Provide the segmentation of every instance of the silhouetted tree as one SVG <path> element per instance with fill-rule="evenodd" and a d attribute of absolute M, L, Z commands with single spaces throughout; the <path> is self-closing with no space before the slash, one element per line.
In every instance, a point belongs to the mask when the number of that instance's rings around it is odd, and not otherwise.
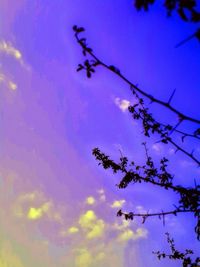
<path fill-rule="evenodd" d="M 82 49 L 83 54 L 86 58 L 83 63 L 78 64 L 77 71 L 85 71 L 88 78 L 91 78 L 97 67 L 101 66 L 115 74 L 125 82 L 130 89 L 136 100 L 136 103 L 128 108 L 130 113 L 133 118 L 141 123 L 143 130 L 144 137 L 151 137 L 156 134 L 164 145 L 171 144 L 177 153 L 179 151 L 191 160 L 199 167 L 200 165 L 200 159 L 195 155 L 194 151 L 190 152 L 185 147 L 184 142 L 187 137 L 199 141 L 200 139 L 200 119 L 194 118 L 182 112 L 172 105 L 172 100 L 175 92 L 174 90 L 167 101 L 163 101 L 151 95 L 133 83 L 122 74 L 119 69 L 112 65 L 108 65 L 98 58 L 90 47 L 86 44 L 86 39 L 80 35 L 85 31 L 83 27 L 79 27 L 75 25 L 73 28 L 76 40 Z M 192 213 L 196 221 L 195 231 L 197 239 L 200 241 L 200 185 L 195 182 L 194 186 L 187 187 L 182 185 L 175 184 L 173 175 L 168 170 L 168 164 L 169 160 L 165 157 L 161 158 L 159 164 L 156 164 L 150 154 L 146 143 L 144 141 L 143 145 L 145 154 L 145 160 L 143 165 L 139 165 L 135 162 L 122 155 L 117 163 L 98 148 L 94 148 L 92 152 L 99 164 L 105 169 L 110 169 L 115 173 L 120 173 L 122 177 L 120 182 L 117 188 L 126 188 L 130 183 L 133 184 L 151 184 L 163 190 L 171 191 L 178 195 L 179 200 L 172 210 L 164 211 L 159 211 L 155 213 L 138 213 L 131 211 L 127 213 L 120 209 L 117 213 L 117 216 L 122 216 L 127 220 L 132 220 L 137 217 L 142 217 L 142 224 L 151 217 L 159 217 L 165 224 L 165 217 L 172 215 L 177 216 L 181 213 Z M 189 248 L 184 252 L 179 252 L 175 247 L 173 239 L 167 233 L 167 240 L 171 250 L 171 255 L 164 252 L 154 252 L 159 259 L 166 258 L 174 260 L 181 260 L 183 267 L 195 267 L 200 265 L 200 258 L 197 257 L 193 260 L 190 256 L 193 252 Z M 165 5 L 168 11 L 168 15 L 171 15 L 172 11 L 176 10 L 183 20 L 189 19 L 195 22 L 200 20 L 199 13 L 196 11 L 194 1 L 182 1 L 184 0 L 174 1 L 165 1 Z M 159 105 L 164 107 L 174 113 L 177 118 L 177 123 L 174 127 L 168 123 L 163 123 L 157 120 L 146 105 L 144 100 L 145 98 Z M 185 120 L 197 125 L 196 130 L 192 132 L 182 131 L 179 127 Z M 135 3 L 136 8 L 148 10 L 150 4 L 156 2 L 152 0 L 142 1 L 137 0 Z M 184 16 L 185 8 L 191 12 L 190 17 Z M 177 142 L 177 135 L 180 139 L 180 143 Z"/>

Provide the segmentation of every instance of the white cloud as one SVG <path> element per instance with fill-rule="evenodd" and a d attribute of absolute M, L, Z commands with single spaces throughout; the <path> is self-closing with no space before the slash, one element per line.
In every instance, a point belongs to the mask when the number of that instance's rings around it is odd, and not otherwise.
<path fill-rule="evenodd" d="M 159 153 L 157 154 L 161 153 L 162 148 L 161 144 L 157 143 L 152 145 L 152 149 L 157 153 Z"/>
<path fill-rule="evenodd" d="M 99 195 L 99 200 L 103 202 L 106 201 L 106 197 L 104 189 L 100 189 L 97 191 Z"/>
<path fill-rule="evenodd" d="M 15 45 L 11 44 L 13 43 L 4 40 L 0 41 L 0 53 L 6 54 L 11 57 L 13 58 L 21 64 L 21 66 L 23 66 L 26 70 L 30 70 L 30 66 L 29 66 L 24 62 L 22 54 L 20 50 L 13 46 Z"/>
<path fill-rule="evenodd" d="M 13 90 L 13 91 L 17 89 L 17 85 L 14 81 L 10 80 L 9 79 L 7 76 L 2 73 L 0 73 L 0 83 L 3 83 L 8 89 Z"/>
<path fill-rule="evenodd" d="M 116 97 L 114 101 L 115 103 L 118 107 L 119 107 L 122 112 L 125 112 L 128 108 L 130 105 L 130 101 L 129 101 L 125 99 L 120 99 L 118 96 L 117 99 Z"/>
<path fill-rule="evenodd" d="M 17 49 L 9 42 L 7 42 L 3 40 L 3 41 L 0 42 L 0 52 L 6 53 L 7 54 L 13 57 L 17 60 L 21 60 L 20 61 L 22 60 L 22 56 L 21 52 Z"/>

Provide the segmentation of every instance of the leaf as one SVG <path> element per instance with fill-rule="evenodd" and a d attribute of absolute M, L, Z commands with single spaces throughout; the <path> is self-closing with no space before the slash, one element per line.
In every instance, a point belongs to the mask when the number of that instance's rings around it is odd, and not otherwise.
<path fill-rule="evenodd" d="M 91 78 L 91 73 L 88 69 L 87 73 L 87 77 L 90 78 Z"/>
<path fill-rule="evenodd" d="M 74 31 L 77 31 L 77 25 L 74 25 L 73 28 Z"/>
<path fill-rule="evenodd" d="M 79 28 L 78 27 L 76 31 L 79 33 L 84 31 L 86 30 L 82 27 Z"/>
<path fill-rule="evenodd" d="M 76 70 L 77 72 L 83 69 L 84 67 L 80 64 L 79 64 L 77 69 Z"/>

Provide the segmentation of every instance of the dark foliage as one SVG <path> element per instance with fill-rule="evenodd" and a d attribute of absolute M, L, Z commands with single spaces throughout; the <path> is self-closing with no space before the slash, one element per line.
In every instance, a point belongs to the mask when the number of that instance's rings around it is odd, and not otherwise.
<path fill-rule="evenodd" d="M 175 147 L 176 152 L 181 152 L 191 160 L 195 162 L 198 167 L 200 166 L 200 161 L 193 152 L 195 151 L 190 152 L 185 149 L 184 142 L 186 138 L 200 139 L 200 128 L 198 126 L 195 131 L 190 133 L 178 130 L 179 126 L 185 121 L 187 121 L 200 126 L 200 120 L 187 115 L 176 109 L 171 103 L 175 92 L 174 90 L 167 101 L 163 101 L 149 94 L 134 84 L 123 75 L 119 69 L 112 65 L 108 65 L 99 59 L 88 46 L 85 38 L 80 37 L 80 33 L 84 32 L 84 28 L 75 26 L 73 28 L 77 42 L 81 46 L 83 53 L 87 58 L 83 63 L 78 65 L 77 71 L 85 71 L 89 79 L 94 73 L 96 68 L 100 66 L 112 72 L 120 78 L 127 84 L 137 101 L 134 105 L 129 106 L 129 111 L 134 120 L 138 120 L 141 124 L 143 129 L 143 133 L 146 139 L 156 135 L 164 145 L 170 144 Z M 105 169 L 110 169 L 115 173 L 119 173 L 122 177 L 120 183 L 117 185 L 119 189 L 124 189 L 130 184 L 151 184 L 162 189 L 171 191 L 178 195 L 178 203 L 172 203 L 174 208 L 168 211 L 159 211 L 155 213 L 138 213 L 132 212 L 126 213 L 121 210 L 117 211 L 117 216 L 122 216 L 127 220 L 133 220 L 137 217 L 141 218 L 143 224 L 150 217 L 158 217 L 165 225 L 165 217 L 172 215 L 176 216 L 180 213 L 192 213 L 196 221 L 195 232 L 198 240 L 200 240 L 200 185 L 195 183 L 193 187 L 185 187 L 174 183 L 174 175 L 168 171 L 168 159 L 165 157 L 161 158 L 159 164 L 156 164 L 149 153 L 146 143 L 143 143 L 145 158 L 143 165 L 139 165 L 133 161 L 129 161 L 127 157 L 121 156 L 118 162 L 113 161 L 109 156 L 102 152 L 98 148 L 94 148 L 92 152 L 99 164 Z M 177 118 L 177 122 L 175 126 L 168 123 L 164 124 L 156 120 L 153 115 L 145 104 L 144 98 L 164 107 L 174 113 Z M 159 259 L 163 258 L 167 258 L 175 260 L 182 260 L 183 266 L 188 267 L 196 266 L 199 262 L 199 257 L 193 262 L 188 255 L 192 253 L 191 250 L 186 250 L 186 252 L 182 253 L 175 249 L 174 242 L 168 235 L 168 242 L 170 246 L 172 254 L 168 254 L 155 252 Z M 144 6 L 139 6 L 139 2 L 145 4 L 145 8 L 148 8 L 148 4 L 151 4 L 155 1 L 138 1 L 138 9 Z M 178 144 L 175 137 L 179 136 L 180 141 Z"/>
<path fill-rule="evenodd" d="M 182 261 L 182 266 L 185 267 L 196 267 L 200 266 L 200 258 L 198 257 L 196 257 L 193 261 L 189 255 L 193 254 L 193 251 L 188 249 L 185 250 L 185 252 L 181 252 L 179 251 L 175 248 L 175 244 L 173 238 L 170 238 L 170 237 L 169 233 L 166 233 L 167 239 L 167 241 L 170 247 L 171 253 L 172 254 L 167 254 L 164 252 L 156 251 L 158 252 L 152 252 L 157 256 L 159 260 L 167 258 L 173 260 L 177 260 Z"/>
<path fill-rule="evenodd" d="M 162 2 L 164 6 L 165 7 L 167 12 L 167 16 L 172 16 L 172 12 L 176 12 L 181 19 L 186 22 L 199 23 L 200 21 L 200 13 L 197 9 L 198 0 L 166 0 Z M 152 5 L 157 1 L 153 0 L 134 0 L 134 4 L 135 8 L 139 11 L 143 9 L 143 10 L 148 11 L 151 5 Z M 200 28 L 196 28 L 198 29 L 191 35 L 175 46 L 178 47 L 193 38 L 197 38 L 199 42 L 200 40 Z"/>
<path fill-rule="evenodd" d="M 170 16 L 171 16 L 173 11 L 176 11 L 182 20 L 188 22 L 193 22 L 195 23 L 200 22 L 200 13 L 197 9 L 197 1 L 195 0 L 166 0 L 162 2 L 167 11 L 167 15 Z M 155 3 L 155 0 L 135 0 L 134 3 L 134 5 L 138 11 L 139 10 L 143 9 L 146 11 L 148 11 L 150 6 Z"/>

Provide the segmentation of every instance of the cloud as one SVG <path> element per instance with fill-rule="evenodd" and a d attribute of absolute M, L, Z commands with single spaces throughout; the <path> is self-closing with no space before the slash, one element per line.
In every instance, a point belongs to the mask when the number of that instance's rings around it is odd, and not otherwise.
<path fill-rule="evenodd" d="M 90 251 L 87 250 L 89 249 L 84 248 L 79 250 L 79 254 L 76 258 L 75 265 L 76 263 L 76 267 L 90 267 L 92 262 L 92 256 L 90 252 Z"/>
<path fill-rule="evenodd" d="M 89 210 L 84 213 L 84 214 L 80 216 L 79 223 L 80 224 L 82 228 L 86 228 L 90 227 L 90 225 L 94 224 L 92 223 L 96 221 L 96 216 L 93 210 Z"/>
<path fill-rule="evenodd" d="M 40 207 L 39 208 L 31 207 L 30 208 L 27 215 L 27 218 L 31 220 L 36 220 L 40 218 L 44 215 L 49 211 L 51 205 L 50 202 L 47 202 L 45 203 Z"/>
<path fill-rule="evenodd" d="M 99 195 L 99 200 L 103 202 L 106 201 L 106 198 L 104 189 L 101 189 L 97 190 L 97 191 Z"/>
<path fill-rule="evenodd" d="M 104 232 L 105 224 L 103 220 L 97 220 L 96 222 L 91 229 L 92 230 L 87 233 L 87 237 L 88 239 L 92 239 L 95 238 L 100 237 L 102 236 Z"/>
<path fill-rule="evenodd" d="M 79 228 L 78 228 L 74 226 L 73 226 L 69 228 L 68 231 L 70 234 L 78 233 L 79 232 Z"/>
<path fill-rule="evenodd" d="M 114 101 L 115 104 L 119 107 L 122 112 L 125 112 L 128 108 L 130 105 L 130 101 L 129 101 L 125 99 L 121 99 L 118 97 L 116 97 Z"/>
<path fill-rule="evenodd" d="M 124 252 L 129 240 L 135 240 L 143 235 L 138 230 L 134 231 L 130 230 L 130 222 L 124 220 L 120 220 L 119 224 L 115 223 L 120 219 L 115 217 L 104 219 L 103 207 L 109 210 L 111 207 L 106 203 L 102 202 L 97 198 L 95 198 L 96 202 L 93 209 L 88 209 L 81 213 L 81 210 L 88 207 L 86 201 L 82 201 L 82 206 L 79 210 L 80 205 L 74 206 L 79 217 L 68 219 L 63 213 L 63 209 L 60 209 L 60 205 L 56 203 L 39 190 L 31 190 L 31 191 L 19 194 L 18 196 L 13 196 L 12 205 L 14 207 L 12 215 L 14 219 L 13 221 L 16 232 L 13 237 L 19 245 L 22 242 L 27 245 L 30 252 L 29 256 L 34 257 L 41 250 L 44 254 L 36 260 L 36 263 L 45 263 L 41 266 L 50 266 L 54 267 L 56 264 L 60 266 L 87 266 L 91 267 L 112 266 L 113 263 L 116 267 L 123 267 L 123 262 Z M 60 248 L 56 242 L 62 245 L 66 251 L 61 258 L 57 257 L 54 265 L 54 258 L 49 251 L 53 250 L 56 256 L 60 252 Z M 62 223 L 58 224 L 54 224 L 56 214 L 60 216 Z M 33 243 L 33 235 L 38 240 Z M 9 218 L 8 222 L 12 222 L 11 218 Z M 34 220 L 34 224 L 28 222 Z M 105 193 L 102 189 L 101 195 Z M 62 229 L 66 231 L 61 233 Z M 9 266 L 15 266 L 13 263 Z M 115 251 L 118 251 L 117 256 Z M 10 196 L 10 194 L 5 195 Z M 18 226 L 23 225 L 23 227 Z"/>
<path fill-rule="evenodd" d="M 152 149 L 157 153 L 159 153 L 157 154 L 161 153 L 162 147 L 162 145 L 158 143 L 152 145 Z"/>
<path fill-rule="evenodd" d="M 144 228 L 139 228 L 134 232 L 133 230 L 129 229 L 127 229 L 122 232 L 118 235 L 118 241 L 122 241 L 123 243 L 123 241 L 136 240 L 142 238 L 146 238 L 148 233 L 148 231 Z"/>
<path fill-rule="evenodd" d="M 176 151 L 174 150 L 176 149 L 170 148 L 168 151 L 169 154 L 171 155 L 175 154 Z"/>
<path fill-rule="evenodd" d="M 95 202 L 95 198 L 91 196 L 89 196 L 88 198 L 87 196 L 86 203 L 89 205 L 93 205 Z"/>
<path fill-rule="evenodd" d="M 17 88 L 17 84 L 13 83 L 15 82 L 9 81 L 8 83 L 8 87 L 12 90 L 16 90 Z"/>
<path fill-rule="evenodd" d="M 62 224 L 63 220 L 62 219 L 62 215 L 58 210 L 54 204 L 52 200 L 48 199 L 47 198 L 42 192 L 36 190 L 34 191 L 19 195 L 16 200 L 14 206 L 14 215 L 20 218 L 25 218 L 29 220 L 38 220 L 43 218 L 44 217 L 51 221 L 58 222 L 56 223 Z"/>
<path fill-rule="evenodd" d="M 126 201 L 124 200 L 116 200 L 112 203 L 111 208 L 121 208 Z"/>
<path fill-rule="evenodd" d="M 0 255 L 0 267 L 9 267 L 13 266 L 18 267 L 24 267 L 20 259 L 17 255 L 13 250 L 12 246 L 11 245 L 7 240 L 4 244 L 3 242 L 3 246 L 1 246 Z"/>
<path fill-rule="evenodd" d="M 13 43 L 3 40 L 1 41 L 0 42 L 0 53 L 5 54 L 13 58 L 18 62 L 22 65 L 20 66 L 22 66 L 26 68 L 26 70 L 30 70 L 30 67 L 26 64 L 25 64 L 22 54 L 19 49 L 18 49 L 11 44 Z"/>
<path fill-rule="evenodd" d="M 125 229 L 129 227 L 130 225 L 130 221 L 123 219 L 121 224 L 115 223 L 114 222 L 113 228 L 117 230 L 121 230 L 120 231 Z"/>
<path fill-rule="evenodd" d="M 0 83 L 6 84 L 5 85 L 8 89 L 13 90 L 13 91 L 17 89 L 17 84 L 13 81 L 8 79 L 8 77 L 2 73 L 0 73 Z"/>
<path fill-rule="evenodd" d="M 83 231 L 86 231 L 86 237 L 87 239 L 91 239 L 95 238 L 100 237 L 103 235 L 105 227 L 105 224 L 103 220 L 102 219 L 98 219 L 94 211 L 93 210 L 89 210 L 84 213 L 84 214 L 80 216 L 79 221 L 79 223 Z"/>
<path fill-rule="evenodd" d="M 17 60 L 22 60 L 22 56 L 21 52 L 17 49 L 9 42 L 7 42 L 3 40 L 3 41 L 0 42 L 0 52 L 2 52 L 7 54 L 13 57 Z"/>

